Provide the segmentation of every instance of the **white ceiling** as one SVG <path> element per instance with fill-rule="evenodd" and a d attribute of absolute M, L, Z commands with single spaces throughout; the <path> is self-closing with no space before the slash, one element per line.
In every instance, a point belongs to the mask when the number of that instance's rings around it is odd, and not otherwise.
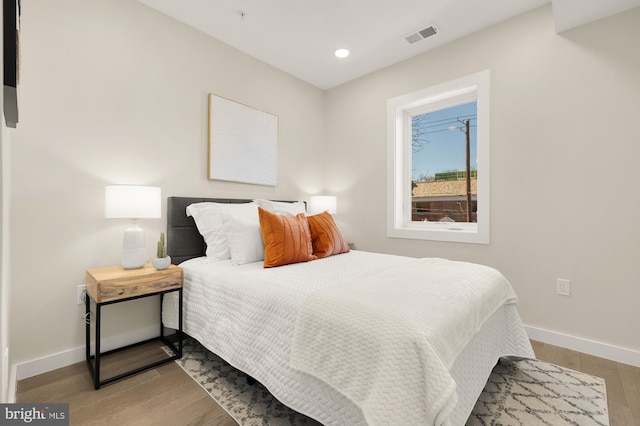
<path fill-rule="evenodd" d="M 260 60 L 323 89 L 328 89 L 485 28 L 546 4 L 547 0 L 340 0 L 138 0 L 145 4 L 206 33 Z M 640 0 L 552 0 L 556 29 L 562 31 L 640 5 Z M 403 36 L 433 24 L 438 34 L 410 45 Z M 347 48 L 352 52 L 348 58 L 339 59 L 334 56 L 336 48 Z"/>

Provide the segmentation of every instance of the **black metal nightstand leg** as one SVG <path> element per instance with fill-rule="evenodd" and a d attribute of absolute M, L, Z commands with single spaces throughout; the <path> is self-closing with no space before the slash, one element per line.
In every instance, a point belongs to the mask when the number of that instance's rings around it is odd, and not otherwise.
<path fill-rule="evenodd" d="M 179 313 L 178 326 L 179 324 L 178 337 L 179 340 L 178 345 L 178 352 L 177 357 L 178 359 L 182 358 L 183 352 L 183 330 L 182 326 L 183 316 L 183 288 L 178 289 L 179 297 L 179 303 L 178 301 L 179 309 Z"/>
<path fill-rule="evenodd" d="M 101 318 L 101 304 L 96 302 L 96 323 L 95 327 L 96 329 L 95 333 L 96 337 L 95 350 L 95 372 L 94 381 L 95 389 L 98 390 L 100 386 L 100 355 L 101 357 L 100 348 L 100 340 Z"/>

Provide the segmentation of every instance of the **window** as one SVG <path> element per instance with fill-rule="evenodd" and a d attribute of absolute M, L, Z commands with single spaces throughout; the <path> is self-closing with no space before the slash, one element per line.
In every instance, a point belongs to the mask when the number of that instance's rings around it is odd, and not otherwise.
<path fill-rule="evenodd" d="M 393 237 L 489 244 L 489 70 L 391 99 L 387 103 L 388 117 L 388 214 L 387 235 Z"/>

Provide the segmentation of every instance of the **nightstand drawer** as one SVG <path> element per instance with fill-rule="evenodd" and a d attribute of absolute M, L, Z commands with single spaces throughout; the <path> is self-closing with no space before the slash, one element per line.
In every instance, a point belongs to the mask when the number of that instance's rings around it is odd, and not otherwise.
<path fill-rule="evenodd" d="M 87 270 L 86 277 L 87 291 L 94 301 L 101 303 L 175 289 L 182 287 L 183 274 L 182 269 L 174 265 L 164 270 L 157 270 L 147 263 L 143 268 L 130 270 L 126 270 L 120 266 Z"/>

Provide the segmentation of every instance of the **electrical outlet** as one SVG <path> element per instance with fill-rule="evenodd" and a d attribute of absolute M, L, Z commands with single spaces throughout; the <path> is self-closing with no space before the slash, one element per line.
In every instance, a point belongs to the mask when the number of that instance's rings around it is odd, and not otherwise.
<path fill-rule="evenodd" d="M 85 303 L 86 293 L 86 285 L 78 285 L 77 288 L 77 305 L 81 305 Z"/>
<path fill-rule="evenodd" d="M 558 278 L 557 281 L 557 294 L 560 295 L 566 296 L 570 296 L 571 291 L 570 286 L 570 280 L 566 279 L 562 279 Z"/>

